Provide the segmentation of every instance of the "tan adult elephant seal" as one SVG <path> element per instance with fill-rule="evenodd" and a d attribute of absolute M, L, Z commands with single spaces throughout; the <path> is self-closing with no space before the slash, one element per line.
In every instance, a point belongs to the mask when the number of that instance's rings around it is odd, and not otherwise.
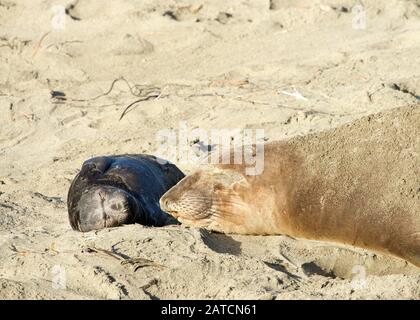
<path fill-rule="evenodd" d="M 244 173 L 246 165 L 217 165 L 209 166 L 186 177 L 164 194 L 160 201 L 162 209 L 186 225 L 202 227 L 219 232 L 262 235 L 281 234 L 310 239 L 339 242 L 399 256 L 420 268 L 420 105 L 394 109 L 390 111 L 365 117 L 354 122 L 332 130 L 265 145 L 264 169 L 261 175 L 249 176 Z"/>

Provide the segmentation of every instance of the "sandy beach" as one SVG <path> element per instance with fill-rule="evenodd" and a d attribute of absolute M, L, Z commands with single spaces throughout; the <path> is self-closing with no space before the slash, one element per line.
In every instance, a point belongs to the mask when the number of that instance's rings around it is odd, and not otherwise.
<path fill-rule="evenodd" d="M 373 114 L 386 114 L 403 107 L 420 108 L 420 0 L 365 1 L 335 0 L 178 1 L 88 0 L 70 1 L 54 0 L 0 0 L 0 299 L 372 299 L 420 299 L 420 269 L 400 259 L 349 246 L 276 236 L 225 235 L 182 226 L 148 227 L 137 224 L 84 233 L 73 231 L 68 221 L 66 197 L 71 182 L 85 160 L 94 156 L 133 153 L 158 154 L 160 146 L 158 136 L 161 130 L 200 129 L 210 132 L 213 128 L 264 129 L 264 141 L 276 141 L 335 129 Z M 175 156 L 171 159 L 186 175 L 196 169 L 198 164 L 183 162 Z M 420 178 L 418 172 L 413 196 L 420 200 Z M 141 258 L 138 264 L 123 263 L 127 258 Z M 370 131 L 367 123 L 359 132 L 361 138 Z M 413 132 L 414 145 L 419 147 L 418 132 Z M 199 140 L 191 135 L 188 142 L 191 147 Z"/>

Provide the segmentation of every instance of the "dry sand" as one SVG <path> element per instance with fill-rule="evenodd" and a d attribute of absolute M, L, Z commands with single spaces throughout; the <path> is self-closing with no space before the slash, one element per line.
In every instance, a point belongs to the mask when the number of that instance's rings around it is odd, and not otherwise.
<path fill-rule="evenodd" d="M 401 260 L 358 249 L 279 236 L 270 237 L 221 235 L 177 226 L 154 228 L 132 225 L 83 234 L 70 230 L 65 200 L 70 182 L 85 159 L 97 155 L 128 153 L 156 153 L 159 147 L 155 134 L 163 128 L 178 129 L 180 121 L 186 121 L 189 128 L 263 128 L 268 141 L 323 131 L 358 119 L 364 116 L 407 105 L 419 105 L 420 92 L 420 1 L 365 1 L 366 25 L 363 29 L 352 9 L 358 2 L 341 0 L 303 1 L 272 0 L 256 1 L 188 1 L 80 0 L 70 7 L 62 30 L 53 5 L 70 5 L 69 1 L 0 0 L 0 299 L 38 299 L 104 299 L 226 298 L 291 299 L 420 299 L 420 271 Z M 148 259 L 135 265 L 120 263 L 128 257 Z M 119 120 L 126 106 L 141 98 L 149 99 L 136 104 Z M 181 168 L 187 173 L 194 169 L 194 165 L 181 164 Z M 112 256 L 92 247 L 114 251 L 118 256 Z M 113 82 L 122 76 L 132 87 L 131 93 L 125 81 Z"/>

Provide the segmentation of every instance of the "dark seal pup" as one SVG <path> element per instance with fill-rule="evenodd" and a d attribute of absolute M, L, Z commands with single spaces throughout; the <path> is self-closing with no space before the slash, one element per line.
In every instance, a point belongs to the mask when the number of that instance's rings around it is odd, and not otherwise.
<path fill-rule="evenodd" d="M 125 224 L 138 223 L 149 226 L 162 226 L 178 222 L 160 209 L 159 200 L 162 195 L 185 176 L 175 165 L 150 155 L 129 155 L 105 156 L 92 158 L 84 162 L 80 171 L 73 181 L 69 189 L 67 201 L 70 224 L 74 230 L 85 232 L 110 227 L 115 227 Z"/>

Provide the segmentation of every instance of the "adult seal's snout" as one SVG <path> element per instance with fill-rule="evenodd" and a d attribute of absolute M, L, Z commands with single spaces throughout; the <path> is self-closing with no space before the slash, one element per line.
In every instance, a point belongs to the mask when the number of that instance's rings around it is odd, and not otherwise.
<path fill-rule="evenodd" d="M 68 210 L 70 223 L 73 229 L 85 232 L 102 228 L 119 226 L 124 224 L 139 223 L 151 226 L 162 226 L 178 222 L 160 209 L 159 200 L 162 195 L 185 176 L 175 165 L 150 155 L 120 155 L 118 156 L 97 157 L 85 161 L 79 173 L 72 182 L 68 195 Z"/>

